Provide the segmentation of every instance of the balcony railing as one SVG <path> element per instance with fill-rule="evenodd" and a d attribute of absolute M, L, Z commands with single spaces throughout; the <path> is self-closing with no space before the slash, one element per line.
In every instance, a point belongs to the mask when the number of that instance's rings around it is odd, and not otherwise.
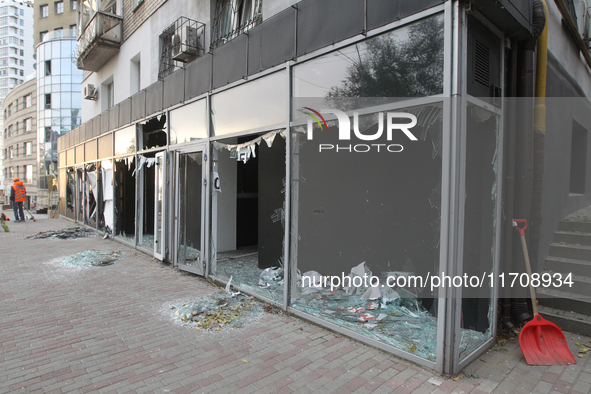
<path fill-rule="evenodd" d="M 79 69 L 90 71 L 97 71 L 118 52 L 122 41 L 122 17 L 98 11 L 94 14 L 78 38 L 77 53 L 77 65 Z"/>

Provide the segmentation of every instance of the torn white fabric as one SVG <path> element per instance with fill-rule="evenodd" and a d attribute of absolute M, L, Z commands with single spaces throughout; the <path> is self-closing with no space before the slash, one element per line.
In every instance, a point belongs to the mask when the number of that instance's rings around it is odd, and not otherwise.
<path fill-rule="evenodd" d="M 256 157 L 255 149 L 257 144 L 258 146 L 264 140 L 269 148 L 272 147 L 272 144 L 276 135 L 279 134 L 284 138 L 286 138 L 286 129 L 278 129 L 265 134 L 247 142 L 240 144 L 227 144 L 216 141 L 213 142 L 214 148 L 218 150 L 227 149 L 232 154 L 229 156 L 245 163 L 252 157 Z"/>

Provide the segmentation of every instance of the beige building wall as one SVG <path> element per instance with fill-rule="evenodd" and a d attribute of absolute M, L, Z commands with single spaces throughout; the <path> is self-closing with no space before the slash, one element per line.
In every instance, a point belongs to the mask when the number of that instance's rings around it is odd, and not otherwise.
<path fill-rule="evenodd" d="M 9 204 L 10 189 L 13 175 L 20 178 L 25 184 L 32 208 L 37 201 L 37 175 L 38 171 L 37 158 L 36 85 L 36 78 L 32 78 L 11 91 L 6 97 L 3 103 L 4 125 L 4 166 L 6 203 Z M 33 171 L 27 179 L 27 165 Z M 26 151 L 29 143 L 30 150 Z M 26 99 L 30 94 L 30 99 Z"/>
<path fill-rule="evenodd" d="M 79 6 L 77 0 L 40 0 L 34 4 L 35 9 L 34 13 L 35 17 L 34 26 L 34 46 L 36 47 L 40 41 L 41 33 L 51 32 L 57 29 L 63 29 L 65 30 L 75 28 L 76 24 L 76 7 Z M 44 7 L 47 7 L 47 16 L 44 16 Z M 63 12 L 57 13 L 61 10 L 63 5 Z"/>

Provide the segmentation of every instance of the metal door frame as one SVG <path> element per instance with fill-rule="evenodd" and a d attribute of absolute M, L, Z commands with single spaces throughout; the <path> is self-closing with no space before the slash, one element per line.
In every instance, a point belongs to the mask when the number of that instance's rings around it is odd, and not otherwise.
<path fill-rule="evenodd" d="M 166 254 L 166 217 L 167 211 L 166 207 L 167 201 L 167 164 L 168 156 L 166 151 L 156 153 L 155 158 L 156 160 L 155 165 L 154 194 L 155 199 L 154 204 L 154 257 L 162 261 Z M 160 235 L 159 237 L 158 222 L 158 197 L 159 189 L 158 185 L 162 181 L 162 189 L 160 225 Z M 158 159 L 162 160 L 159 165 Z"/>
<path fill-rule="evenodd" d="M 206 258 L 207 254 L 205 249 L 206 241 L 205 233 L 207 228 L 206 207 L 207 184 L 206 180 L 207 168 L 207 143 L 204 141 L 199 143 L 185 146 L 174 151 L 175 159 L 175 166 L 174 170 L 176 182 L 175 181 L 174 216 L 174 244 L 172 250 L 172 258 L 174 266 L 182 270 L 203 276 L 206 276 Z M 202 266 L 196 267 L 179 263 L 179 257 L 181 236 L 180 231 L 180 195 L 181 191 L 180 178 L 180 169 L 181 155 L 201 152 L 203 159 L 202 164 L 201 181 L 202 185 L 201 192 L 201 202 L 200 206 L 201 214 L 201 222 L 200 226 L 201 230 L 200 249 Z"/>

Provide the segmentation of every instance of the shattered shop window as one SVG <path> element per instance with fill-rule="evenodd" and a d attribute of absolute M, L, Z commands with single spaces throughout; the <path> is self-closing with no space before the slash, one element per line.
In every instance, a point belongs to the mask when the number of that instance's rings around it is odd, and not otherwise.
<path fill-rule="evenodd" d="M 134 156 L 126 157 L 115 160 L 114 174 L 115 194 L 115 235 L 118 236 L 131 243 L 135 243 L 135 229 L 136 221 L 135 210 L 136 188 L 136 181 L 135 177 L 136 171 Z"/>
<path fill-rule="evenodd" d="M 138 125 L 138 136 L 139 140 L 138 145 L 138 150 L 148 150 L 154 148 L 163 147 L 167 145 L 167 128 L 166 115 L 161 115 L 161 116 L 153 118 L 144 123 Z"/>
<path fill-rule="evenodd" d="M 429 275 L 439 272 L 442 159 L 443 103 L 437 102 L 420 106 L 351 116 L 346 116 L 332 120 L 320 118 L 318 123 L 311 116 L 318 117 L 312 104 L 298 102 L 310 116 L 311 122 L 292 128 L 292 164 L 291 175 L 292 214 L 291 241 L 292 306 L 301 311 L 431 361 L 435 360 L 437 341 L 437 290 L 426 286 Z M 393 123 L 411 120 L 415 123 L 408 134 L 400 130 L 388 132 Z M 350 133 L 349 139 L 339 139 L 343 133 Z"/>
<path fill-rule="evenodd" d="M 220 187 L 214 187 L 212 220 L 217 222 L 217 231 L 213 234 L 212 247 L 214 255 L 210 264 L 211 274 L 220 280 L 228 281 L 242 289 L 250 291 L 279 302 L 284 299 L 284 265 L 283 258 L 284 250 L 285 202 L 285 158 L 286 154 L 285 129 L 279 129 L 264 134 L 220 140 L 213 143 L 213 162 L 214 184 Z"/>

